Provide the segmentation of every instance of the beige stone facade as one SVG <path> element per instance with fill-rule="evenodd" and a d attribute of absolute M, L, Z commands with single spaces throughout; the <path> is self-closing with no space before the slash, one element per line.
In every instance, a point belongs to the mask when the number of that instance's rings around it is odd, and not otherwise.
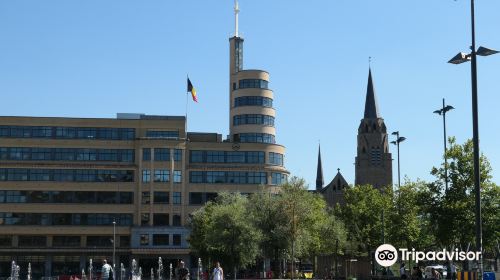
<path fill-rule="evenodd" d="M 186 132 L 186 118 L 178 116 L 153 116 L 142 114 L 118 114 L 116 118 L 0 117 L 0 277 L 9 276 L 11 260 L 15 260 L 24 268 L 31 262 L 34 277 L 58 275 L 80 274 L 92 258 L 96 268 L 100 268 L 103 259 L 113 262 L 113 247 L 116 253 L 115 262 L 118 267 L 121 262 L 128 268 L 133 257 L 137 259 L 145 272 L 157 264 L 158 257 L 162 256 L 166 270 L 169 263 L 182 258 L 190 266 L 195 266 L 195 257 L 191 254 L 187 240 L 189 233 L 187 226 L 191 213 L 222 191 L 250 194 L 264 187 L 274 191 L 289 173 L 284 166 L 285 147 L 276 143 L 274 123 L 273 91 L 268 88 L 269 73 L 259 70 L 242 70 L 242 39 L 234 36 L 230 41 L 230 60 L 229 119 L 230 136 L 224 140 L 221 134 Z"/>

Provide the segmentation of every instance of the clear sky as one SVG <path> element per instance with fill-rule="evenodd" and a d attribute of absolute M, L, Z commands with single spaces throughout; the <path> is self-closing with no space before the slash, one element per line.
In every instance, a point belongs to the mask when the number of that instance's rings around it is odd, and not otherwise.
<path fill-rule="evenodd" d="M 459 51 L 467 51 L 470 44 L 470 0 L 419 0 L 411 1 L 389 0 L 240 0 L 240 32 L 245 39 L 244 54 L 244 67 L 268 70 L 271 76 L 270 88 L 275 91 L 277 142 L 287 147 L 286 165 L 293 175 L 304 177 L 314 188 L 318 144 L 321 140 L 325 182 L 330 182 L 339 167 L 349 183 L 353 183 L 357 128 L 363 115 L 368 72 L 368 56 L 372 57 L 372 70 L 380 111 L 390 132 L 397 130 L 408 139 L 401 146 L 401 172 L 412 179 L 433 180 L 429 170 L 442 162 L 442 121 L 433 111 L 440 108 L 442 97 L 456 108 L 447 115 L 448 133 L 457 137 L 459 144 L 472 137 L 470 64 L 453 65 L 445 63 Z M 189 103 L 188 130 L 228 134 L 228 38 L 234 33 L 233 0 L 153 0 L 143 1 L 121 0 L 49 0 L 0 1 L 0 115 L 86 117 L 115 117 L 116 112 L 137 112 L 149 114 L 184 115 L 186 79 L 187 72 L 198 90 L 199 104 Z M 494 171 L 494 181 L 498 182 L 500 161 L 500 127 L 499 122 L 500 84 L 500 55 L 478 58 L 480 126 L 480 147 L 490 160 Z M 477 44 L 500 50 L 500 0 L 476 0 Z M 395 147 L 390 148 L 396 159 Z"/>

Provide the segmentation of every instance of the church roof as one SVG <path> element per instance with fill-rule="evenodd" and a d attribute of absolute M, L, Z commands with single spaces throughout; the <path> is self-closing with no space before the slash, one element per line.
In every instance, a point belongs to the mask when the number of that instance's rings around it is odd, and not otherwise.
<path fill-rule="evenodd" d="M 331 182 L 322 189 L 321 192 L 325 192 L 326 191 L 330 188 L 333 188 L 333 190 L 341 190 L 349 185 L 343 176 L 340 171 L 340 169 L 336 169 L 338 170 L 338 172 Z"/>
<path fill-rule="evenodd" d="M 377 103 L 376 96 L 372 79 L 371 69 L 369 69 L 369 73 L 367 89 L 366 96 L 365 106 L 364 117 L 366 119 L 374 119 L 381 118 L 379 112 Z"/>

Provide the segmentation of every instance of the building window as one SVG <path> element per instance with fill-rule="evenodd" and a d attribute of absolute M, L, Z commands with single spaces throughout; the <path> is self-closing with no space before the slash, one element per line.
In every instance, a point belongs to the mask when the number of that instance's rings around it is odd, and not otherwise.
<path fill-rule="evenodd" d="M 161 138 L 178 139 L 179 137 L 179 132 L 177 131 L 158 131 L 148 130 L 146 133 L 146 137 L 157 138 Z"/>
<path fill-rule="evenodd" d="M 150 204 L 151 199 L 150 196 L 150 192 L 142 192 L 142 199 L 141 197 L 142 204 Z"/>
<path fill-rule="evenodd" d="M 239 142 L 245 143 L 267 143 L 274 144 L 275 142 L 275 136 L 271 134 L 261 133 L 243 133 L 239 134 L 235 134 L 235 139 L 239 139 Z"/>
<path fill-rule="evenodd" d="M 204 182 L 203 177 L 203 172 L 201 171 L 191 171 L 190 174 L 190 183 L 202 183 Z"/>
<path fill-rule="evenodd" d="M 224 163 L 225 161 L 225 152 L 223 151 L 208 151 L 206 152 L 207 156 L 207 162 L 210 163 Z"/>
<path fill-rule="evenodd" d="M 173 234 L 173 245 L 176 246 L 180 246 L 181 244 L 181 235 L 179 234 Z"/>
<path fill-rule="evenodd" d="M 243 125 L 254 124 L 268 126 L 274 126 L 274 122 L 275 118 L 273 116 L 256 114 L 245 114 L 243 115 L 237 115 L 233 117 L 233 124 L 234 126 Z"/>
<path fill-rule="evenodd" d="M 142 160 L 145 161 L 150 161 L 151 159 L 151 148 L 143 148 L 142 151 Z"/>
<path fill-rule="evenodd" d="M 180 170 L 174 170 L 174 183 L 181 183 L 182 181 L 182 171 Z"/>
<path fill-rule="evenodd" d="M 173 204 L 174 204 L 178 205 L 182 203 L 182 196 L 181 192 L 174 192 L 173 195 Z"/>
<path fill-rule="evenodd" d="M 246 152 L 247 156 L 246 162 L 249 163 L 264 163 L 265 153 L 263 152 L 256 152 L 250 151 L 252 152 Z"/>
<path fill-rule="evenodd" d="M 193 163 L 200 163 L 204 162 L 203 157 L 204 152 L 202 151 L 196 151 L 192 150 L 194 151 L 190 151 L 190 162 Z"/>
<path fill-rule="evenodd" d="M 199 192 L 190 192 L 189 195 L 189 204 L 192 205 L 199 205 L 203 204 L 203 193 Z"/>
<path fill-rule="evenodd" d="M 206 174 L 206 183 L 226 183 L 226 173 L 223 171 L 207 171 Z"/>
<path fill-rule="evenodd" d="M 181 215 L 179 214 L 174 214 L 173 216 L 172 225 L 175 226 L 181 226 Z"/>
<path fill-rule="evenodd" d="M 154 192 L 154 204 L 168 204 L 169 202 L 169 192 Z"/>
<path fill-rule="evenodd" d="M 287 178 L 287 176 L 286 174 L 278 173 L 273 173 L 271 174 L 272 180 L 272 185 L 280 185 L 286 182 Z"/>
<path fill-rule="evenodd" d="M 130 245 L 130 236 L 119 236 L 119 247 L 129 247 Z"/>
<path fill-rule="evenodd" d="M 242 96 L 244 97 L 239 97 L 235 98 L 234 106 L 236 107 L 245 106 L 260 106 L 272 108 L 273 104 L 273 100 L 271 98 L 258 96 Z"/>
<path fill-rule="evenodd" d="M 169 214 L 153 214 L 153 225 L 156 226 L 168 226 L 169 224 Z"/>
<path fill-rule="evenodd" d="M 47 237 L 45 236 L 31 236 L 21 235 L 20 237 L 19 235 L 18 246 L 21 247 L 32 247 L 39 248 L 46 247 L 47 245 Z"/>
<path fill-rule="evenodd" d="M 150 182 L 151 180 L 151 170 L 142 170 L 142 182 Z"/>
<path fill-rule="evenodd" d="M 157 161 L 169 161 L 170 159 L 170 153 L 168 148 L 154 148 L 154 160 Z"/>
<path fill-rule="evenodd" d="M 226 162 L 231 163 L 245 163 L 245 152 L 226 152 Z"/>
<path fill-rule="evenodd" d="M 235 184 L 267 184 L 267 177 L 266 172 L 258 172 L 226 171 L 190 171 L 190 183 L 197 183 L 222 184 L 226 183 Z"/>
<path fill-rule="evenodd" d="M 370 157 L 372 166 L 373 165 L 380 165 L 382 160 L 381 149 L 379 148 L 372 148 L 370 152 L 371 157 Z"/>
<path fill-rule="evenodd" d="M 79 236 L 53 236 L 53 241 L 52 246 L 55 247 L 80 247 L 81 243 L 81 237 Z"/>
<path fill-rule="evenodd" d="M 260 163 L 264 163 L 265 153 L 258 151 L 195 151 L 190 151 L 190 162 L 193 163 L 246 163 L 251 164 Z"/>
<path fill-rule="evenodd" d="M 153 234 L 153 245 L 156 246 L 165 246 L 169 245 L 169 234 Z"/>
<path fill-rule="evenodd" d="M 147 226 L 149 225 L 150 217 L 149 213 L 142 213 L 141 216 L 141 225 L 143 226 Z"/>
<path fill-rule="evenodd" d="M 268 81 L 260 79 L 241 79 L 243 80 L 239 80 L 239 87 L 240 89 L 247 88 L 256 88 L 267 89 L 268 87 Z"/>
<path fill-rule="evenodd" d="M 283 154 L 270 152 L 269 155 L 269 164 L 277 165 L 282 166 L 283 166 Z"/>
<path fill-rule="evenodd" d="M 267 184 L 267 174 L 264 172 L 249 172 L 247 173 L 248 179 L 248 184 Z"/>
<path fill-rule="evenodd" d="M 13 239 L 11 235 L 4 235 L 0 236 L 0 248 L 3 248 L 12 247 L 12 239 Z"/>
<path fill-rule="evenodd" d="M 157 182 L 169 182 L 170 176 L 170 171 L 168 170 L 155 170 L 154 173 L 154 181 Z"/>
<path fill-rule="evenodd" d="M 4 169 L 0 168 L 0 181 L 56 181 L 63 182 L 67 181 L 82 182 L 133 182 L 133 170 L 110 170 L 78 169 L 28 169 L 16 168 Z"/>
<path fill-rule="evenodd" d="M 140 245 L 143 246 L 148 246 L 149 244 L 149 235 L 147 234 L 141 234 L 140 237 Z"/>
<path fill-rule="evenodd" d="M 51 138 L 55 139 L 59 138 L 66 139 L 90 139 L 113 140 L 133 140 L 135 137 L 135 129 L 131 128 L 101 128 L 79 127 L 58 127 L 36 126 L 0 126 L 0 137 L 23 138 Z"/>

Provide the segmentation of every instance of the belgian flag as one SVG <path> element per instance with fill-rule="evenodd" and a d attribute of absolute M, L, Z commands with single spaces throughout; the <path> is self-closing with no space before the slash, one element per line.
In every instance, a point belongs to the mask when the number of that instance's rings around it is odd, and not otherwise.
<path fill-rule="evenodd" d="M 187 78 L 187 92 L 190 92 L 192 96 L 192 98 L 194 102 L 198 102 L 197 97 L 196 89 L 193 86 L 189 78 Z"/>

